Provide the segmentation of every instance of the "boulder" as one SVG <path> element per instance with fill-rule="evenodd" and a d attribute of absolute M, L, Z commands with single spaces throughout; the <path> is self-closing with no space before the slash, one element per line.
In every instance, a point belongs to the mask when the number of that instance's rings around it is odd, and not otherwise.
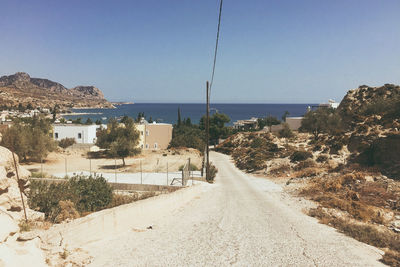
<path fill-rule="evenodd" d="M 47 266 L 44 252 L 40 248 L 40 241 L 39 237 L 34 239 L 26 242 L 14 242 L 0 243 L 0 266 L 8 267 L 21 266 Z"/>
<path fill-rule="evenodd" d="M 0 210 L 0 243 L 5 241 L 9 236 L 14 234 L 19 231 L 19 227 L 16 221 L 4 211 L 1 208 Z M 1 256 L 1 252 L 0 254 Z"/>

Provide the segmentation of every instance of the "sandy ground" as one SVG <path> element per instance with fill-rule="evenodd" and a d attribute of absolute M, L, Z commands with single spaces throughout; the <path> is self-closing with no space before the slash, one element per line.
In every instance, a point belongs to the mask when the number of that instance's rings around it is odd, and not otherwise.
<path fill-rule="evenodd" d="M 310 217 L 301 212 L 301 205 L 297 204 L 298 200 L 290 197 L 282 190 L 282 186 L 265 179 L 255 177 L 239 171 L 230 160 L 228 156 L 212 152 L 212 159 L 219 170 L 215 185 L 204 185 L 207 190 L 198 190 L 199 186 L 195 186 L 158 198 L 158 197 L 120 207 L 123 211 L 120 216 L 128 213 L 137 214 L 129 220 L 117 220 L 116 212 L 104 211 L 104 217 L 97 217 L 98 221 L 110 221 L 110 228 L 104 228 L 101 237 L 76 234 L 80 245 L 93 257 L 91 266 L 224 266 L 228 265 L 247 266 L 383 266 L 379 261 L 383 252 L 337 232 L 329 226 L 318 223 L 316 219 Z M 74 239 L 74 232 L 77 228 L 65 226 L 65 231 Z M 83 230 L 94 226 L 94 222 L 87 221 L 87 227 L 83 221 L 80 226 Z M 175 201 L 179 195 L 181 200 Z M 150 224 L 153 229 L 147 229 Z M 124 225 L 117 225 L 124 221 Z"/>
<path fill-rule="evenodd" d="M 69 149 L 59 152 L 51 152 L 43 163 L 43 172 L 48 176 L 64 173 L 78 173 L 82 172 L 111 173 L 115 172 L 114 167 L 116 163 L 117 167 L 117 172 L 120 173 L 128 172 L 129 173 L 138 172 L 142 169 L 143 172 L 159 173 L 166 172 L 174 172 L 178 171 L 179 167 L 185 164 L 188 158 L 199 168 L 201 167 L 201 156 L 196 150 L 192 149 L 167 150 L 147 151 L 143 151 L 141 155 L 133 157 L 125 158 L 126 166 L 122 167 L 122 159 L 113 160 L 115 159 L 88 159 L 86 150 L 81 149 Z M 32 172 L 41 172 L 42 168 L 41 163 L 33 163 L 29 164 L 20 164 Z"/>

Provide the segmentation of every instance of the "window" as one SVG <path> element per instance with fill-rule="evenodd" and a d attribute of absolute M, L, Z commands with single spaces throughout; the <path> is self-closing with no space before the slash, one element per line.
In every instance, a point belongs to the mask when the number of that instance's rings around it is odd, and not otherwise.
<path fill-rule="evenodd" d="M 146 135 L 149 136 L 149 130 L 146 130 Z"/>
<path fill-rule="evenodd" d="M 156 143 L 154 143 L 154 148 L 157 149 L 158 148 L 158 144 Z"/>
<path fill-rule="evenodd" d="M 58 140 L 58 133 L 56 133 L 54 135 L 56 140 L 57 138 Z"/>
<path fill-rule="evenodd" d="M 142 130 L 141 133 L 142 137 L 144 134 L 144 132 Z"/>
<path fill-rule="evenodd" d="M 81 139 L 82 138 L 82 134 L 80 133 L 78 133 L 78 139 Z"/>
<path fill-rule="evenodd" d="M 143 150 L 144 145 L 142 144 L 140 146 Z"/>
<path fill-rule="evenodd" d="M 146 149 L 150 148 L 149 147 L 149 144 L 146 144 Z"/>

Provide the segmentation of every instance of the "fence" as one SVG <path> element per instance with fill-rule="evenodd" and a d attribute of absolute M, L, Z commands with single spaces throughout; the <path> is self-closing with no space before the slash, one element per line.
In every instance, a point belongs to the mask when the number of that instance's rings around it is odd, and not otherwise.
<path fill-rule="evenodd" d="M 33 173 L 32 177 L 37 178 L 60 178 L 69 177 L 77 175 L 97 175 L 102 176 L 110 183 L 133 184 L 161 185 L 166 186 L 172 185 L 177 186 L 185 186 L 193 184 L 193 176 L 197 178 L 201 177 L 200 172 L 190 170 L 190 159 L 183 159 L 173 162 L 169 161 L 164 157 L 150 163 L 138 159 L 128 166 L 117 165 L 117 160 L 103 159 L 80 159 L 74 160 L 70 158 L 65 158 L 58 161 L 57 166 L 40 164 L 29 168 Z"/>

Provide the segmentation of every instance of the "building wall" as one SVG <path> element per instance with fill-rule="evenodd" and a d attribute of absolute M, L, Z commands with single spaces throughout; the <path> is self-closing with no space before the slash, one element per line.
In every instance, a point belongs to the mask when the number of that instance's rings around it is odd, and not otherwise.
<path fill-rule="evenodd" d="M 96 125 L 53 125 L 53 138 L 56 140 L 60 140 L 66 138 L 74 138 L 76 142 L 76 143 L 87 144 L 94 144 L 96 140 L 96 133 L 98 126 Z"/>
<path fill-rule="evenodd" d="M 145 132 L 146 128 L 145 130 L 145 125 L 143 124 L 135 124 L 136 130 L 140 131 L 139 132 L 139 140 L 138 147 L 143 149 L 144 147 Z"/>
<path fill-rule="evenodd" d="M 286 123 L 288 124 L 290 129 L 292 130 L 296 130 L 296 131 L 300 128 L 303 117 L 287 117 L 286 119 Z"/>
<path fill-rule="evenodd" d="M 166 149 L 168 146 L 172 138 L 172 130 L 173 128 L 171 124 L 146 124 L 145 130 L 144 149 Z"/>

